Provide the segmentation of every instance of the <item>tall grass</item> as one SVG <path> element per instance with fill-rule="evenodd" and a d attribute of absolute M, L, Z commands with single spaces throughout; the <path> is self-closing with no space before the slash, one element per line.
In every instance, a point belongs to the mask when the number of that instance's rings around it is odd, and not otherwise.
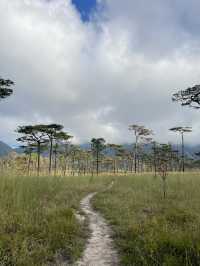
<path fill-rule="evenodd" d="M 73 265 L 77 258 L 81 256 L 87 235 L 86 226 L 79 223 L 75 217 L 75 211 L 79 209 L 80 200 L 89 193 L 95 191 L 101 191 L 93 200 L 94 207 L 103 213 L 113 228 L 115 242 L 121 256 L 121 265 L 195 265 L 200 265 L 200 176 L 194 172 L 184 174 L 171 174 L 167 180 L 167 197 L 163 200 L 162 182 L 159 177 L 155 178 L 149 175 L 121 176 L 115 177 L 111 176 L 87 177 L 21 177 L 7 175 L 0 178 L 0 265 L 10 266 L 45 265 L 58 265 L 63 261 Z M 111 190 L 103 192 L 112 179 L 116 179 Z"/>
<path fill-rule="evenodd" d="M 167 198 L 163 200 L 162 182 L 159 177 L 155 178 L 151 176 L 147 175 L 119 177 L 115 177 L 115 184 L 111 191 L 98 194 L 93 203 L 96 209 L 100 210 L 105 216 L 113 227 L 115 243 L 118 248 L 121 255 L 121 265 L 169 265 L 173 266 L 178 265 L 200 265 L 200 178 L 199 174 L 191 173 L 184 174 L 173 174 L 168 177 L 167 186 Z"/>
<path fill-rule="evenodd" d="M 67 177 L 63 178 L 55 177 L 27 177 L 1 176 L 0 181 L 0 265 L 30 266 L 33 265 L 56 265 L 56 260 L 58 264 L 65 260 L 70 265 L 80 256 L 84 246 L 86 235 L 84 226 L 80 225 L 75 216 L 75 212 L 79 207 L 80 200 L 91 191 L 101 190 L 109 182 L 105 179 L 99 178 L 92 179 L 89 177 Z"/>

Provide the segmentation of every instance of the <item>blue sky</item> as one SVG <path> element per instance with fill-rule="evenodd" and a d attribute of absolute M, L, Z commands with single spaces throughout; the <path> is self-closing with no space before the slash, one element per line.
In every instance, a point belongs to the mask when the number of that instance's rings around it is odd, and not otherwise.
<path fill-rule="evenodd" d="M 79 12 L 80 12 L 82 20 L 85 21 L 89 21 L 90 15 L 91 13 L 95 8 L 97 4 L 97 1 L 95 0 L 72 0 L 72 2 L 76 7 Z"/>

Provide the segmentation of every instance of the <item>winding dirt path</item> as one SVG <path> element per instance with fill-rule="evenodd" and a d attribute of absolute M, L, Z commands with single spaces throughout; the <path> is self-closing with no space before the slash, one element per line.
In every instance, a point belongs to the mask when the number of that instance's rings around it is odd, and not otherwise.
<path fill-rule="evenodd" d="M 82 258 L 78 261 L 77 266 L 119 266 L 117 253 L 114 249 L 111 237 L 111 230 L 107 224 L 105 220 L 99 213 L 95 212 L 91 206 L 91 199 L 98 193 L 92 193 L 87 196 L 81 201 L 81 210 L 85 213 L 89 220 L 89 228 L 91 232 L 91 235 L 86 246 L 86 248 Z"/>

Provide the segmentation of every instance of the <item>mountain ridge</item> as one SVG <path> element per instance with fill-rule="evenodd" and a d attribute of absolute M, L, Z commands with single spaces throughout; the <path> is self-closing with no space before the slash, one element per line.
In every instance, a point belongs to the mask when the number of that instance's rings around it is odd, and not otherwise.
<path fill-rule="evenodd" d="M 6 156 L 7 155 L 12 152 L 16 152 L 16 153 L 20 154 L 23 152 L 21 148 L 20 147 L 16 148 L 13 148 L 9 146 L 9 145 L 2 141 L 0 141 L 0 157 Z M 197 158 L 197 156 L 195 154 L 195 153 L 200 152 L 200 144 L 196 145 L 185 144 L 185 152 L 186 156 L 193 157 L 193 158 Z M 134 144 L 126 143 L 122 144 L 120 145 L 122 145 L 124 149 L 129 150 L 129 151 L 133 149 Z M 79 145 L 83 150 L 89 150 L 90 148 L 90 143 L 84 143 Z M 178 149 L 180 153 L 181 151 L 181 145 L 173 145 L 174 149 Z M 149 147 L 146 147 L 147 152 L 149 149 Z"/>
<path fill-rule="evenodd" d="M 2 141 L 0 141 L 0 157 L 5 156 L 12 152 L 13 152 L 13 150 L 9 145 Z"/>

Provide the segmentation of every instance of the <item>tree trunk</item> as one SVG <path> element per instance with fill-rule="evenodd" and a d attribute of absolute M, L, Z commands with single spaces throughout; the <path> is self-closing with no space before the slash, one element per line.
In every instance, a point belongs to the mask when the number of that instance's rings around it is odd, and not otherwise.
<path fill-rule="evenodd" d="M 36 143 L 38 144 L 37 147 L 37 174 L 39 177 L 40 173 L 40 157 L 41 147 L 41 143 L 40 142 Z"/>
<path fill-rule="evenodd" d="M 138 137 L 136 131 L 135 134 L 135 141 L 136 139 L 135 146 L 135 173 L 137 173 L 137 160 L 138 160 L 137 156 L 137 152 L 138 146 L 137 148 L 138 144 Z"/>
<path fill-rule="evenodd" d="M 67 167 L 67 155 L 64 159 L 64 177 L 66 175 Z"/>
<path fill-rule="evenodd" d="M 156 155 L 156 143 L 154 143 L 154 177 L 158 176 L 157 175 L 157 168 Z"/>
<path fill-rule="evenodd" d="M 98 177 L 99 171 L 99 152 L 97 151 L 96 164 L 96 173 Z"/>
<path fill-rule="evenodd" d="M 114 158 L 113 163 L 113 171 L 115 175 L 116 173 L 116 160 Z"/>
<path fill-rule="evenodd" d="M 182 135 L 182 172 L 185 172 L 185 160 L 184 147 L 184 138 L 183 131 L 181 135 Z"/>
<path fill-rule="evenodd" d="M 56 176 L 57 168 L 57 146 L 55 146 L 54 155 L 54 176 Z"/>
<path fill-rule="evenodd" d="M 51 136 L 50 141 L 50 146 L 49 159 L 49 176 L 51 174 L 52 162 L 52 158 L 53 144 L 53 140 Z"/>
<path fill-rule="evenodd" d="M 75 173 L 75 153 L 72 158 L 72 174 L 74 177 Z"/>
<path fill-rule="evenodd" d="M 163 196 L 165 200 L 166 198 L 167 190 L 166 177 L 164 173 L 162 178 L 163 180 Z"/>
<path fill-rule="evenodd" d="M 30 166 L 31 162 L 32 152 L 29 153 L 28 166 L 28 176 L 30 173 Z"/>

